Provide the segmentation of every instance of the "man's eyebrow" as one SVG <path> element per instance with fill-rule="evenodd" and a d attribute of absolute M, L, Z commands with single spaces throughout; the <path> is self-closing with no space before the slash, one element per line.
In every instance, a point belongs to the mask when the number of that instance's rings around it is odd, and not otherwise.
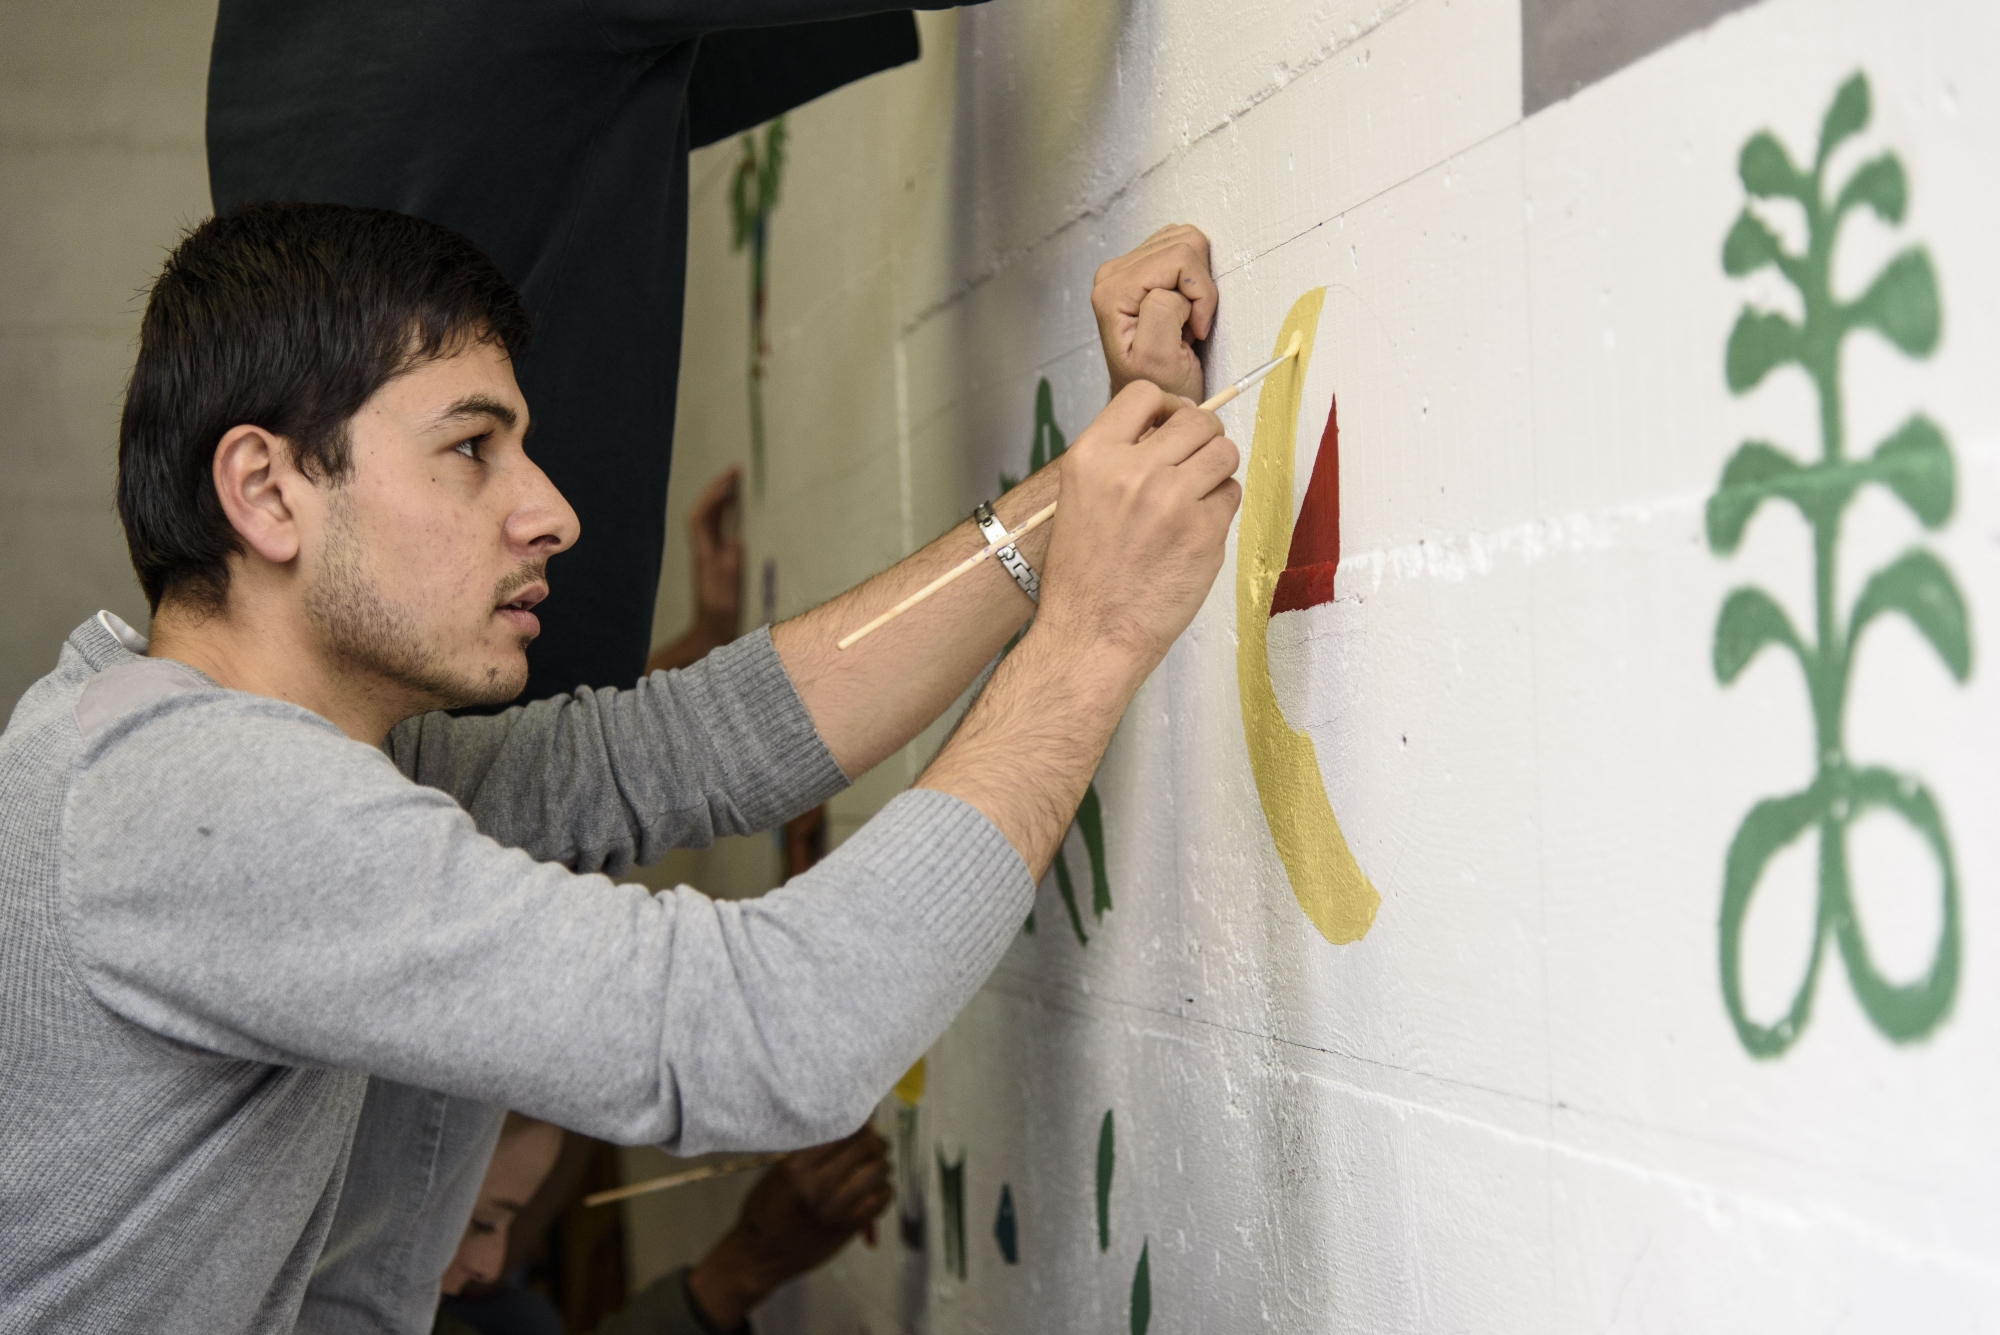
<path fill-rule="evenodd" d="M 489 395 L 474 393 L 461 398 L 440 411 L 432 418 L 431 427 L 437 428 L 481 417 L 491 417 L 510 429 L 518 422 L 518 416 L 511 406 Z"/>

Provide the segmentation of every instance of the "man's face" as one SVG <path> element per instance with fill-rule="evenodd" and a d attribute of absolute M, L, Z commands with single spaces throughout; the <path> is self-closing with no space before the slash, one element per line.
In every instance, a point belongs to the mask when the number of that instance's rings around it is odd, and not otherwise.
<path fill-rule="evenodd" d="M 579 526 L 573 511 L 522 448 L 529 414 L 503 349 L 480 343 L 421 365 L 389 382 L 366 402 L 349 424 L 353 468 L 341 482 L 326 487 L 320 538 L 307 555 L 305 609 L 326 650 L 348 680 L 373 681 L 381 691 L 407 697 L 408 712 L 509 701 L 523 689 L 527 675 L 526 648 L 541 629 L 532 608 L 549 594 L 545 563 L 575 542 Z"/>

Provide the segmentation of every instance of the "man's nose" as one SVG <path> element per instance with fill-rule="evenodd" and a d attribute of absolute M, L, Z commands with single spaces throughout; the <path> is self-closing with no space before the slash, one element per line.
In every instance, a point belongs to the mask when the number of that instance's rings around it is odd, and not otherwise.
<path fill-rule="evenodd" d="M 573 546 L 580 533 L 580 523 L 572 507 L 537 465 L 524 458 L 520 490 L 508 521 L 508 533 L 511 543 L 545 560 Z"/>

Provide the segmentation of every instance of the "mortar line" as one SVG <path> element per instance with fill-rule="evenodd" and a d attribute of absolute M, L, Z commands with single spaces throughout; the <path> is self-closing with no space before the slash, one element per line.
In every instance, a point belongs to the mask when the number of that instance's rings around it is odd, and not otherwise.
<path fill-rule="evenodd" d="M 1449 1088 L 1480 1093 L 1532 1108 L 1546 1108 L 1551 1114 L 1566 1113 L 1584 1121 L 1632 1129 L 1692 1146 L 1716 1150 L 1934 1200 L 1970 1206 L 1992 1214 L 1995 1207 L 1982 1196 L 1929 1188 L 1912 1189 L 1907 1182 L 1844 1165 L 1836 1166 L 1803 1156 L 1651 1122 L 1586 1105 L 1540 1099 L 1523 1094 L 1277 1034 L 1247 1028 L 1217 1020 L 1163 1009 L 1106 993 L 1086 992 L 1060 984 L 1047 984 L 1067 998 L 1018 991 L 997 978 L 987 989 L 1085 1020 L 1100 1020 L 1106 1017 L 1074 1002 L 1078 999 L 1103 1002 L 1111 1007 L 1322 1055 Z M 1452 1117 L 1464 1116 L 1408 1099 L 1410 1106 Z M 1552 1132 L 1547 1139 L 1558 1148 L 1565 1148 Z M 1402 1099 L 1399 1095 L 1381 1094 L 1383 1098 Z M 1360 1086 L 1351 1086 L 1357 1092 L 1367 1092 Z"/>
<path fill-rule="evenodd" d="M 905 333 L 966 297 L 1005 271 L 1086 221 L 1103 218 L 1133 190 L 1160 171 L 1191 154 L 1194 149 L 1277 100 L 1339 54 L 1386 30 L 1392 24 L 1435 0 L 1413 0 L 1347 40 L 1329 47 L 1325 53 L 1301 68 L 1299 76 L 1259 94 L 1168 153 L 1136 171 L 1096 203 L 1087 206 L 1046 233 L 1019 246 L 997 253 L 989 266 L 958 287 L 916 313 L 904 327 Z M 1238 264 L 1213 272 L 1216 278 L 1239 269 L 1325 224 L 1323 220 L 1250 256 Z M 1439 164 L 1435 163 L 1343 208 L 1335 217 L 1378 198 Z M 1488 134 L 1447 155 L 1443 162 L 1494 137 Z M 1518 117 L 1496 134 L 1522 124 Z"/>

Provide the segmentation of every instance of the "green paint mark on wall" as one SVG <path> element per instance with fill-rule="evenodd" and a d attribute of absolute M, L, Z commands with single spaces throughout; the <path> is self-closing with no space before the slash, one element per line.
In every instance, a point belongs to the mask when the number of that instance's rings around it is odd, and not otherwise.
<path fill-rule="evenodd" d="M 1150 1320 L 1151 1300 L 1149 1254 L 1149 1239 L 1142 1247 L 1142 1252 L 1136 1267 L 1132 1284 L 1130 1303 L 1130 1335 L 1146 1335 Z"/>
<path fill-rule="evenodd" d="M 1888 225 L 1902 223 L 1908 190 L 1904 167 L 1892 152 L 1864 161 L 1828 199 L 1827 164 L 1836 146 L 1866 127 L 1871 113 L 1868 80 L 1859 72 L 1840 87 L 1824 119 L 1811 171 L 1801 170 L 1768 131 L 1753 135 L 1741 152 L 1738 173 L 1753 202 L 1741 211 L 1722 246 L 1724 272 L 1740 277 L 1773 265 L 1802 298 L 1803 321 L 1745 306 L 1728 339 L 1725 374 L 1732 393 L 1745 394 L 1781 365 L 1798 365 L 1817 393 L 1821 455 L 1809 464 L 1767 442 L 1745 442 L 1730 459 L 1706 511 L 1707 540 L 1718 555 L 1733 554 L 1761 502 L 1777 498 L 1797 507 L 1814 533 L 1815 613 L 1810 635 L 1802 635 L 1772 596 L 1754 587 L 1737 588 L 1725 601 L 1716 628 L 1712 662 L 1719 681 L 1728 685 L 1767 646 L 1791 652 L 1802 669 L 1815 722 L 1815 778 L 1804 791 L 1759 802 L 1744 819 L 1727 854 L 1719 939 L 1723 999 L 1740 1040 L 1754 1057 L 1773 1058 L 1795 1042 L 1807 1023 L 1828 938 L 1835 941 L 1858 999 L 1872 1023 L 1893 1042 L 1910 1042 L 1931 1033 L 1949 1012 L 1958 982 L 1961 944 L 1955 867 L 1941 812 L 1929 790 L 1916 777 L 1853 763 L 1845 750 L 1844 715 L 1854 658 L 1863 630 L 1884 613 L 1900 613 L 1931 645 L 1958 681 L 1969 677 L 1971 654 L 1966 605 L 1945 565 L 1923 547 L 1913 547 L 1869 578 L 1841 620 L 1836 556 L 1843 513 L 1862 487 L 1878 483 L 1902 501 L 1926 529 L 1940 529 L 1953 509 L 1954 461 L 1942 429 L 1919 413 L 1911 416 L 1863 459 L 1847 456 L 1840 353 L 1847 334 L 1870 328 L 1908 356 L 1928 357 L 1938 344 L 1942 319 L 1932 259 L 1921 245 L 1904 249 L 1849 303 L 1834 297 L 1830 280 L 1839 228 L 1850 211 L 1866 206 Z M 1920 833 L 1941 870 L 1942 923 L 1926 974 L 1909 984 L 1892 984 L 1876 969 L 1854 907 L 1848 864 L 1847 832 L 1870 808 L 1901 817 Z M 1741 978 L 1742 929 L 1755 888 L 1774 854 L 1809 832 L 1816 832 L 1819 858 L 1818 899 L 1810 964 L 1785 1016 L 1766 1027 L 1744 1011 Z M 1793 200 L 1804 209 L 1808 244 L 1803 254 L 1788 251 L 1755 210 L 1755 200 Z"/>
<path fill-rule="evenodd" d="M 1067 853 L 1060 846 L 1051 865 L 1057 880 L 1059 894 L 1064 904 L 1069 921 L 1080 944 L 1087 946 L 1088 938 L 1080 918 L 1073 884 L 1067 862 Z"/>
<path fill-rule="evenodd" d="M 788 131 L 782 115 L 767 126 L 761 153 L 754 132 L 742 136 L 743 156 L 734 175 L 730 197 L 733 226 L 732 249 L 750 248 L 750 315 L 749 398 L 751 433 L 751 472 L 754 493 L 761 498 L 765 487 L 766 445 L 762 392 L 770 346 L 767 334 L 769 218 L 778 203 Z"/>
<path fill-rule="evenodd" d="M 1096 1162 L 1096 1188 L 1097 1228 L 1100 1251 L 1108 1251 L 1110 1243 L 1109 1204 L 1115 1159 L 1113 1110 L 1107 1110 L 1101 1123 Z"/>
<path fill-rule="evenodd" d="M 994 1227 L 995 1239 L 1006 1265 L 1018 1264 L 1018 1229 L 1015 1208 L 1009 1184 L 1003 1183 Z"/>
<path fill-rule="evenodd" d="M 1097 921 L 1113 907 L 1109 883 L 1100 798 L 1093 783 L 1088 786 L 1074 821 L 1085 848 L 1091 887 L 1091 912 Z M 1054 416 L 1051 384 L 1045 376 L 1038 383 L 1029 472 L 1037 471 L 1066 451 L 1066 438 Z M 1069 921 L 1080 944 L 1087 946 L 1089 939 L 1083 924 L 1067 850 L 1060 847 L 1052 865 L 1058 888 Z M 1021 479 L 1002 474 L 999 481 L 1004 492 L 1019 484 Z M 1032 934 L 1036 929 L 1032 913 L 1023 929 Z"/>
<path fill-rule="evenodd" d="M 942 1217 L 942 1252 L 945 1269 L 962 1281 L 967 1277 L 967 1265 L 964 1220 L 964 1179 L 965 1153 L 961 1153 L 956 1163 L 947 1163 L 940 1146 L 936 1153 L 939 1176 Z"/>

